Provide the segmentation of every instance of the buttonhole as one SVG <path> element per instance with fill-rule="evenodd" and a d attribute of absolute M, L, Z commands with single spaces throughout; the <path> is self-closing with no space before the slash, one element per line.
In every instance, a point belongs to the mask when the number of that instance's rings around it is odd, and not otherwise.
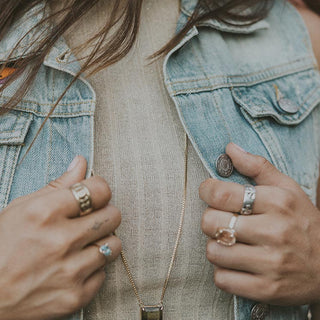
<path fill-rule="evenodd" d="M 60 63 L 67 63 L 69 58 L 71 54 L 71 51 L 69 50 L 66 51 L 61 54 L 62 55 L 57 56 L 56 61 Z"/>

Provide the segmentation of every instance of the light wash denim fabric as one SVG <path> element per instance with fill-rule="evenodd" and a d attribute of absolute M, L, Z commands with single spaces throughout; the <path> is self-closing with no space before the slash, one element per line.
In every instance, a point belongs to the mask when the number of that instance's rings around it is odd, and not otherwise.
<path fill-rule="evenodd" d="M 195 149 L 211 176 L 228 181 L 234 181 L 242 184 L 248 182 L 247 178 L 234 171 L 230 178 L 223 179 L 217 174 L 215 162 L 219 155 L 225 152 L 225 147 L 231 140 L 250 152 L 264 156 L 280 170 L 296 180 L 314 203 L 319 170 L 320 110 L 320 76 L 306 27 L 301 17 L 294 7 L 282 1 L 278 0 L 266 19 L 249 26 L 232 26 L 212 20 L 192 29 L 179 44 L 166 56 L 163 67 L 166 87 L 176 106 L 182 123 Z M 87 177 L 90 176 L 93 160 L 93 116 L 95 109 L 95 93 L 86 79 L 80 79 L 71 87 L 45 125 L 30 152 L 20 166 L 17 165 L 49 110 L 79 69 L 79 65 L 61 37 L 47 57 L 31 90 L 13 111 L 0 117 L 0 208 L 4 208 L 12 199 L 35 191 L 62 174 L 75 155 L 82 154 L 88 159 Z M 16 23 L 11 32 L 0 43 L 0 60 L 6 60 L 12 47 L 45 13 L 44 6 L 38 6 L 38 15 L 25 17 Z M 270 306 L 270 312 L 264 319 L 283 320 L 304 320 L 307 315 L 307 306 L 284 307 Z M 246 299 L 234 297 L 235 320 L 251 320 L 251 311 L 256 302 Z M 299 106 L 299 110 L 294 113 L 285 112 L 278 104 L 274 84 L 278 87 L 283 96 Z M 178 29 L 184 25 L 194 8 L 197 0 L 183 0 Z M 12 57 L 24 57 L 39 33 L 35 32 L 24 39 Z M 17 85 L 23 81 L 23 77 L 4 90 L 0 98 L 1 103 L 13 96 Z M 79 313 L 67 319 L 78 320 L 83 318 L 83 313 Z"/>

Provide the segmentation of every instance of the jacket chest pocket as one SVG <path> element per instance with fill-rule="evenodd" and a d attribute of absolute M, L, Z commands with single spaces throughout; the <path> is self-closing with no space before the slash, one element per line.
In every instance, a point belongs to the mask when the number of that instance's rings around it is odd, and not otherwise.
<path fill-rule="evenodd" d="M 31 113 L 22 112 L 11 110 L 11 111 L 0 116 L 0 209 L 3 209 L 8 203 L 11 186 L 14 174 L 25 138 L 29 130 L 33 117 Z"/>
<path fill-rule="evenodd" d="M 320 78 L 318 73 L 314 70 L 308 70 L 251 86 L 247 86 L 235 87 L 231 90 L 233 98 L 243 115 L 261 139 L 267 150 L 273 162 L 281 171 L 290 176 L 298 182 L 311 199 L 315 201 L 316 186 L 319 175 L 320 110 L 317 107 L 320 101 Z"/>

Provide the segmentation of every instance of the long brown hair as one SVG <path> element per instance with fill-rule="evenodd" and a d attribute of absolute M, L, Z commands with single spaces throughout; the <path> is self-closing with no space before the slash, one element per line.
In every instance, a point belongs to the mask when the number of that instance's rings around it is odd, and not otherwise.
<path fill-rule="evenodd" d="M 86 72 L 89 76 L 115 63 L 124 57 L 131 49 L 135 41 L 138 31 L 142 4 L 143 0 L 109 0 L 111 6 L 109 18 L 106 23 L 98 33 L 81 46 L 75 49 L 79 51 L 89 44 L 94 46 L 91 53 L 86 57 L 81 69 L 56 102 L 47 115 L 27 151 L 28 152 L 43 126 L 61 100 L 64 95 L 81 73 Z M 18 77 L 28 67 L 28 73 L 26 79 L 11 99 L 5 102 L 0 109 L 0 115 L 15 107 L 23 98 L 31 86 L 46 56 L 56 41 L 62 35 L 101 0 L 70 0 L 60 9 L 43 18 L 34 28 L 39 28 L 51 22 L 53 18 L 59 18 L 59 24 L 51 26 L 37 43 L 31 53 L 16 61 L 11 61 L 10 56 L 7 61 L 1 62 L 3 68 L 9 65 L 17 69 L 17 70 L 0 89 L 0 93 Z M 235 22 L 249 25 L 263 19 L 267 14 L 272 5 L 274 0 L 226 0 L 222 1 L 214 0 L 199 0 L 193 13 L 184 27 L 162 48 L 150 58 L 156 58 L 170 51 L 185 35 L 192 27 L 208 19 L 214 19 L 229 24 Z M 0 43 L 14 22 L 32 9 L 44 1 L 48 8 L 59 0 L 0 0 Z M 320 11 L 319 1 L 307 0 L 308 4 L 315 10 Z M 12 51 L 12 56 L 19 43 Z"/>

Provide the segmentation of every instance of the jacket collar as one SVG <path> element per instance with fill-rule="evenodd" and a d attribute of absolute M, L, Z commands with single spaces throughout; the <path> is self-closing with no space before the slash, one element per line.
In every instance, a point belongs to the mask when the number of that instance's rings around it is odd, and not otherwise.
<path fill-rule="evenodd" d="M 39 22 L 41 21 L 45 14 L 45 3 L 41 3 L 34 7 L 13 23 L 9 30 L 4 37 L 0 42 L 0 61 L 6 61 L 10 56 L 10 60 L 15 60 L 19 58 L 22 58 L 30 53 L 34 49 L 36 41 L 41 35 L 43 31 L 44 27 L 36 27 Z M 16 49 L 13 51 L 14 47 Z"/>
<path fill-rule="evenodd" d="M 247 34 L 260 30 L 267 29 L 269 28 L 269 23 L 265 20 L 261 20 L 253 24 L 248 26 L 242 25 L 235 21 L 230 21 L 233 25 L 218 21 L 214 19 L 210 19 L 200 24 L 200 26 L 206 26 L 211 27 L 220 31 L 232 33 Z M 190 17 L 192 14 L 199 0 L 181 0 L 181 10 L 186 16 Z"/>
<path fill-rule="evenodd" d="M 10 56 L 10 60 L 15 60 L 19 58 L 22 58 L 30 53 L 34 49 L 36 41 L 41 37 L 46 28 L 50 27 L 49 23 L 40 27 L 36 25 L 48 14 L 48 9 L 45 2 L 42 2 L 31 9 L 15 22 L 5 36 L 0 42 L 0 61 L 6 61 Z M 79 63 L 73 55 L 63 38 L 60 38 L 55 44 L 45 59 L 44 64 L 53 67 L 57 69 L 66 71 L 72 74 L 77 73 L 80 67 Z M 251 33 L 255 31 L 268 28 L 270 24 L 264 19 L 249 26 L 237 25 L 231 25 L 211 19 L 200 24 L 203 26 L 208 26 L 221 31 L 235 33 Z M 181 10 L 187 17 L 191 16 L 197 4 L 197 0 L 181 0 Z M 12 49 L 17 46 L 17 47 L 12 53 Z"/>
<path fill-rule="evenodd" d="M 48 15 L 48 8 L 44 2 L 42 2 L 24 14 L 21 18 L 14 22 L 6 35 L 0 42 L 0 63 L 9 59 L 14 60 L 25 57 L 32 52 L 38 39 L 42 36 L 47 29 L 51 27 L 49 23 L 37 26 L 40 21 Z M 44 64 L 60 70 L 66 71 L 72 74 L 76 74 L 80 70 L 80 65 L 70 50 L 62 36 L 54 45 L 45 58 Z M 12 51 L 15 46 L 16 50 Z"/>

